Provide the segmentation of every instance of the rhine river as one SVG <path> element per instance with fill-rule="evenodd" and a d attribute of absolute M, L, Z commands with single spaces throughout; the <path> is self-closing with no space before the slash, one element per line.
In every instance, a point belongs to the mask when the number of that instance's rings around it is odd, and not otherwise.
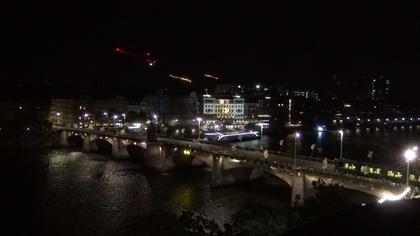
<path fill-rule="evenodd" d="M 138 226 L 135 234 L 142 235 L 141 227 L 161 227 L 157 225 L 148 225 L 147 220 L 151 215 L 156 216 L 166 213 L 178 215 L 183 211 L 189 211 L 203 216 L 221 225 L 228 223 L 252 227 L 273 227 L 272 220 L 279 233 L 285 229 L 290 201 L 290 187 L 279 181 L 268 176 L 262 180 L 219 188 L 210 188 L 211 173 L 202 168 L 179 170 L 161 174 L 144 172 L 139 164 L 124 160 L 112 160 L 109 156 L 95 153 L 84 153 L 77 149 L 21 149 L 2 151 L 1 160 L 1 202 L 6 225 L 12 228 L 16 234 L 35 235 L 127 235 L 133 225 Z M 420 144 L 420 129 L 416 127 L 400 129 L 344 130 L 344 157 L 366 161 L 367 151 L 373 151 L 373 161 L 404 166 L 401 154 L 406 147 Z M 310 146 L 314 142 L 317 146 L 313 156 L 333 158 L 338 156 L 340 136 L 336 131 L 319 133 L 315 131 L 302 132 L 297 147 L 299 153 L 310 155 Z M 253 140 L 235 144 L 258 148 L 261 144 L 274 150 L 279 150 L 279 140 L 284 139 L 283 151 L 292 153 L 294 140 L 293 133 L 279 135 L 265 135 L 262 140 Z M 365 196 L 353 197 L 354 202 L 362 202 L 370 200 Z"/>
<path fill-rule="evenodd" d="M 158 225 L 146 225 L 147 216 L 162 214 L 166 212 L 178 215 L 183 211 L 189 211 L 201 215 L 222 225 L 226 223 L 232 223 L 234 215 L 241 214 L 254 223 L 260 220 L 265 222 L 275 213 L 280 232 L 284 226 L 288 207 L 290 203 L 290 188 L 284 184 L 262 180 L 228 187 L 214 188 L 209 187 L 210 173 L 201 168 L 181 170 L 165 173 L 144 173 L 139 165 L 126 160 L 112 160 L 109 156 L 91 153 L 86 154 L 77 149 L 42 149 L 40 150 L 25 150 L 3 151 L 1 168 L 2 200 L 3 209 L 9 209 L 5 215 L 9 226 L 18 234 L 33 235 L 126 235 L 129 228 L 133 225 L 144 227 L 162 227 Z"/>
<path fill-rule="evenodd" d="M 344 130 L 343 141 L 343 158 L 380 163 L 397 166 L 405 166 L 404 159 L 402 155 L 407 147 L 420 146 L 420 126 L 413 126 L 407 127 L 383 128 L 379 129 L 371 128 L 369 130 L 363 129 L 348 129 Z M 339 157 L 340 149 L 340 135 L 337 130 L 322 132 L 318 132 L 314 130 L 300 132 L 300 137 L 297 143 L 297 153 L 303 155 L 311 155 L 311 145 L 315 143 L 316 147 L 313 155 L 317 157 L 333 159 Z M 238 143 L 230 143 L 235 145 L 256 148 L 260 149 L 262 147 L 277 151 L 280 150 L 279 140 L 284 140 L 282 152 L 286 152 L 292 155 L 294 151 L 294 133 L 288 132 L 283 133 L 263 135 L 262 139 L 245 141 Z M 371 159 L 368 158 L 368 154 L 371 150 L 373 154 Z"/>
<path fill-rule="evenodd" d="M 95 153 L 83 153 L 78 149 L 22 149 L 2 151 L 1 160 L 1 198 L 3 222 L 16 235 L 147 235 L 147 228 L 162 227 L 162 225 L 150 224 L 148 218 L 152 216 L 158 217 L 165 214 L 180 215 L 182 211 L 188 211 L 214 221 L 220 225 L 230 223 L 237 232 L 249 227 L 256 232 L 267 229 L 273 229 L 277 234 L 285 229 L 290 201 L 291 189 L 284 183 L 272 177 L 268 176 L 261 180 L 226 187 L 210 188 L 210 173 L 203 168 L 177 170 L 166 173 L 148 173 L 143 171 L 140 165 L 126 160 L 113 160 L 109 156 Z M 352 200 L 357 204 L 374 200 L 362 194 L 353 193 Z"/>

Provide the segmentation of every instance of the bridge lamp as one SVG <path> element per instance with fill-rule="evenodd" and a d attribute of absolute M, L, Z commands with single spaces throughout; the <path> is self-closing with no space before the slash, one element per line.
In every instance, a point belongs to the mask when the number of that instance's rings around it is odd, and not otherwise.
<path fill-rule="evenodd" d="M 344 133 L 343 130 L 339 130 L 340 138 L 340 159 L 342 159 L 343 155 L 343 137 Z"/>
<path fill-rule="evenodd" d="M 297 141 L 300 137 L 301 136 L 299 132 L 297 132 L 295 133 L 294 146 L 294 168 L 296 168 L 296 164 L 297 148 Z"/>
<path fill-rule="evenodd" d="M 260 126 L 260 136 L 261 134 L 260 139 L 262 140 L 263 133 L 264 123 L 258 123 L 255 125 Z"/>
<path fill-rule="evenodd" d="M 200 140 L 201 126 L 202 118 L 201 117 L 197 117 L 196 119 L 198 122 L 198 140 Z"/>
<path fill-rule="evenodd" d="M 406 184 L 408 188 L 409 185 L 409 167 L 410 161 L 414 160 L 416 157 L 416 152 L 412 149 L 407 149 L 404 154 L 404 156 L 407 162 L 407 169 Z"/>

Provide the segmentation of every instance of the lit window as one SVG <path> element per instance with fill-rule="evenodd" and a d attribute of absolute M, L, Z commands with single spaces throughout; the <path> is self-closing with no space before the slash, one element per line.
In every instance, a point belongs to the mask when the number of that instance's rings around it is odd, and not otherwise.
<path fill-rule="evenodd" d="M 396 172 L 395 177 L 399 178 L 403 177 L 402 176 L 401 172 Z"/>
<path fill-rule="evenodd" d="M 392 170 L 388 170 L 387 173 L 388 176 L 394 177 L 395 175 L 393 171 Z"/>

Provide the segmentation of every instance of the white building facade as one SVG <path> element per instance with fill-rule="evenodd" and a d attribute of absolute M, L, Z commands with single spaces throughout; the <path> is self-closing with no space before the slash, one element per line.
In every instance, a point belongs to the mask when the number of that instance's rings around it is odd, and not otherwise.
<path fill-rule="evenodd" d="M 220 98 L 204 97 L 203 102 L 203 115 L 214 118 L 219 119 L 244 119 L 244 98 L 235 98 L 231 99 L 227 98 Z"/>

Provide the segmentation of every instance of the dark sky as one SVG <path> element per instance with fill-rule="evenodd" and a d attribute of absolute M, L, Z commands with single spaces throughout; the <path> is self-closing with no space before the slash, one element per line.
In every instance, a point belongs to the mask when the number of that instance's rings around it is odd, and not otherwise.
<path fill-rule="evenodd" d="M 203 80 L 201 74 L 210 73 L 219 76 L 224 81 L 257 81 L 321 89 L 328 88 L 332 75 L 341 80 L 359 80 L 363 75 L 374 76 L 381 74 L 393 81 L 395 93 L 400 94 L 406 88 L 412 93 L 416 92 L 415 84 L 420 75 L 419 64 L 420 22 L 419 5 L 403 5 L 396 2 L 389 4 L 357 4 L 350 1 L 338 4 L 297 1 L 293 4 L 280 2 L 272 5 L 258 1 L 241 1 L 236 4 L 216 4 L 212 1 L 194 1 L 204 3 L 160 3 L 137 1 L 122 3 L 115 1 L 109 4 L 101 3 L 88 5 L 71 2 L 65 3 L 42 3 L 37 1 L 32 4 L 13 5 L 4 17 L 3 36 L 7 41 L 3 55 L 5 68 L 2 80 L 11 85 L 20 83 L 33 85 L 43 80 L 49 80 L 57 89 L 74 87 L 77 92 L 89 92 L 88 87 L 99 87 L 108 93 L 124 93 L 124 85 L 131 89 L 149 86 L 153 87 L 169 85 L 167 74 L 171 73 L 191 76 L 196 81 Z M 158 66 L 152 71 L 145 70 L 142 58 L 145 52 L 151 52 L 158 61 Z M 125 57 L 111 50 L 117 46 L 139 55 L 140 59 Z"/>

